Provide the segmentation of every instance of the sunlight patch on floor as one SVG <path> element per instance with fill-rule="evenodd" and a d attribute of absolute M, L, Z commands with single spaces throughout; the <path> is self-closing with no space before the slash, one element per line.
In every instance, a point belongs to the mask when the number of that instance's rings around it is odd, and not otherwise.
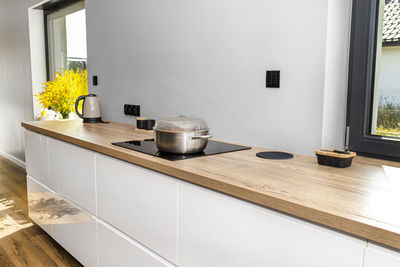
<path fill-rule="evenodd" d="M 9 200 L 5 198 L 1 198 L 3 199 L 0 199 L 0 211 L 3 211 L 14 207 L 14 200 Z"/>
<path fill-rule="evenodd" d="M 16 232 L 22 229 L 24 229 L 33 225 L 33 224 L 28 222 L 24 219 L 18 219 L 12 217 L 11 215 L 15 215 L 15 201 L 11 199 L 4 198 L 0 198 L 0 239 Z"/>
<path fill-rule="evenodd" d="M 29 227 L 33 225 L 32 223 L 25 223 L 22 221 L 18 221 L 12 218 L 11 216 L 7 215 L 0 218 L 0 239 L 16 232 L 22 229 L 28 228 Z"/>

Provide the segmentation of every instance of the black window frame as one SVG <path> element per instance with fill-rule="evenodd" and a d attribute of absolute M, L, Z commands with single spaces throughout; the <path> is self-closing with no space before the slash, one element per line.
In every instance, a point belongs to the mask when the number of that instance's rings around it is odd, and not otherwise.
<path fill-rule="evenodd" d="M 352 14 L 350 47 L 349 78 L 348 85 L 347 114 L 347 125 L 349 132 L 348 148 L 353 151 L 366 155 L 373 156 L 387 157 L 387 159 L 400 160 L 400 139 L 379 136 L 370 134 L 372 116 L 373 96 L 375 77 L 376 51 L 377 41 L 377 33 L 379 17 L 379 0 L 353 0 Z"/>
<path fill-rule="evenodd" d="M 46 68 L 46 72 L 47 80 L 51 80 L 50 69 L 49 43 L 48 38 L 49 38 L 48 27 L 48 21 L 47 16 L 62 9 L 69 7 L 80 2 L 84 2 L 84 0 L 51 0 L 36 8 L 39 9 L 43 9 L 44 27 L 45 49 Z"/>

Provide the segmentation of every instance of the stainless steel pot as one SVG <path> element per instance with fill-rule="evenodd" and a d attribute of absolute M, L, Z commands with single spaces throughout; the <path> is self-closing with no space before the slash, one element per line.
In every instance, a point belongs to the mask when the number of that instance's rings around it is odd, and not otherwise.
<path fill-rule="evenodd" d="M 197 153 L 205 149 L 208 143 L 208 139 L 212 137 L 209 133 L 209 130 L 204 120 L 198 118 L 182 117 L 175 118 L 169 118 L 158 120 L 155 125 L 154 130 L 154 137 L 157 148 L 162 152 L 185 154 L 190 154 Z"/>
<path fill-rule="evenodd" d="M 174 131 L 160 130 L 154 129 L 154 137 L 156 144 L 157 148 L 162 152 L 174 153 L 183 154 L 188 154 L 197 153 L 204 150 L 208 143 L 208 138 L 211 138 L 212 136 L 208 134 L 208 130 L 193 131 L 189 132 Z"/>

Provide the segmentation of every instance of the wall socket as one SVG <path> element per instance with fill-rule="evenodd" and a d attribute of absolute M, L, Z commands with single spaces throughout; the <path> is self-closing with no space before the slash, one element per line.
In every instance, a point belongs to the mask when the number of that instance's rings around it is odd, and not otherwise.
<path fill-rule="evenodd" d="M 267 71 L 266 74 L 266 87 L 269 88 L 279 88 L 280 86 L 280 71 L 278 70 L 273 70 L 271 71 Z"/>
<path fill-rule="evenodd" d="M 99 76 L 96 75 L 92 76 L 92 82 L 93 86 L 97 86 L 98 84 L 98 77 Z"/>
<path fill-rule="evenodd" d="M 136 105 L 126 104 L 124 106 L 124 113 L 125 115 L 134 116 L 140 116 L 140 105 Z"/>

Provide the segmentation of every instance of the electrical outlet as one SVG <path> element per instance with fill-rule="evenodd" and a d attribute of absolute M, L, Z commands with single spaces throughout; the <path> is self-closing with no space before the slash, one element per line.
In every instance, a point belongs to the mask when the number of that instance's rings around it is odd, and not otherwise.
<path fill-rule="evenodd" d="M 92 78 L 92 82 L 93 86 L 97 86 L 98 84 L 98 76 L 96 75 L 95 74 Z"/>
<path fill-rule="evenodd" d="M 266 87 L 269 88 L 279 88 L 280 86 L 280 71 L 278 70 L 274 70 L 276 71 L 267 71 L 266 74 Z"/>
<path fill-rule="evenodd" d="M 126 104 L 124 106 L 124 113 L 125 115 L 136 116 L 140 116 L 140 105 L 136 105 Z"/>

